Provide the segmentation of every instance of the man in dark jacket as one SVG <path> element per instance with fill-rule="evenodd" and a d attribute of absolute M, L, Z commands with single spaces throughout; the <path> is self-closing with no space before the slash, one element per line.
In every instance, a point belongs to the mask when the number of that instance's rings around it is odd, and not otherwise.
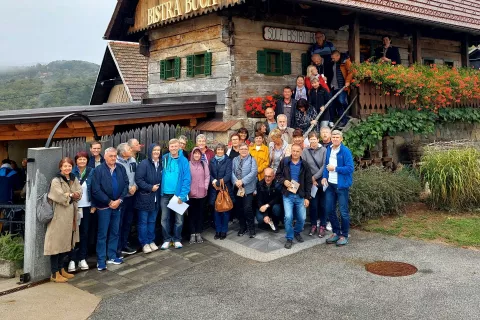
<path fill-rule="evenodd" d="M 22 189 L 22 180 L 20 176 L 11 166 L 9 159 L 4 159 L 0 168 L 0 204 L 12 204 L 14 191 Z"/>
<path fill-rule="evenodd" d="M 98 218 L 97 255 L 97 267 L 99 271 L 106 270 L 106 263 L 111 264 L 120 264 L 124 261 L 117 256 L 117 252 L 119 233 L 119 228 L 121 215 L 120 211 L 123 200 L 128 193 L 129 185 L 129 180 L 126 171 L 124 167 L 116 164 L 117 152 L 116 148 L 109 148 L 105 150 L 105 162 L 98 166 L 94 172 L 92 184 L 92 199 L 97 210 Z M 108 236 L 108 245 L 107 242 L 107 234 Z"/>
<path fill-rule="evenodd" d="M 319 72 L 319 74 L 323 74 L 326 76 L 327 80 L 331 79 L 332 75 L 332 66 L 331 55 L 336 49 L 333 43 L 326 40 L 326 35 L 321 31 L 317 31 L 315 34 L 316 43 L 311 46 L 309 50 L 309 53 L 312 59 L 315 54 L 319 54 L 323 61 L 322 62 L 323 68 L 319 68 L 317 64 L 317 69 Z"/>
<path fill-rule="evenodd" d="M 391 40 L 390 36 L 387 35 L 382 37 L 383 46 L 376 48 L 375 52 L 375 56 L 376 60 L 380 63 L 387 63 L 395 65 L 397 65 L 401 64 L 401 60 L 398 48 L 394 46 L 391 45 Z"/>
<path fill-rule="evenodd" d="M 102 147 L 100 142 L 96 141 L 92 141 L 90 144 L 90 151 L 91 155 L 87 164 L 88 167 L 94 168 L 98 166 L 103 163 L 105 161 L 101 154 L 101 151 Z"/>
<path fill-rule="evenodd" d="M 279 220 L 282 213 L 282 209 L 281 202 L 282 202 L 281 185 L 275 181 L 275 171 L 271 168 L 266 168 L 264 171 L 264 179 L 257 183 L 257 200 L 258 208 L 256 212 L 256 216 L 259 226 L 265 225 L 269 225 L 275 233 L 278 233 Z"/>
<path fill-rule="evenodd" d="M 284 248 L 291 249 L 294 237 L 299 243 L 304 241 L 300 234 L 303 229 L 306 217 L 306 209 L 309 205 L 311 197 L 312 179 L 312 174 L 308 165 L 301 158 L 302 148 L 298 145 L 292 145 L 291 157 L 287 157 L 281 161 L 276 173 L 276 180 L 283 185 L 283 201 L 285 217 L 284 221 L 287 241 Z M 296 223 L 294 228 L 292 224 L 295 217 Z"/>
<path fill-rule="evenodd" d="M 289 86 L 286 86 L 283 90 L 283 98 L 278 100 L 276 104 L 276 107 L 275 112 L 277 116 L 278 117 L 278 115 L 283 114 L 287 116 L 289 127 L 293 127 L 294 121 L 295 123 L 296 104 L 296 100 L 291 98 L 293 93 L 292 90 Z"/>

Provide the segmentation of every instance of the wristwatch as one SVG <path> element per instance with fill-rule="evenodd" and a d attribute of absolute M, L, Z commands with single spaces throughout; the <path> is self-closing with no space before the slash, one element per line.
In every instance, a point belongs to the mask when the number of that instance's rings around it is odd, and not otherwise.
<path fill-rule="evenodd" d="M 73 193 L 70 193 L 69 196 L 72 197 L 73 197 Z"/>

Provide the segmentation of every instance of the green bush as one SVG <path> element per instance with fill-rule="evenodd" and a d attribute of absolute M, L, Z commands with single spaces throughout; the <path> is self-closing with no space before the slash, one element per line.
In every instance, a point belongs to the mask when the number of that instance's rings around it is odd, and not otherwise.
<path fill-rule="evenodd" d="M 13 236 L 9 233 L 0 236 L 0 259 L 11 261 L 16 261 L 14 262 L 22 261 L 24 256 L 24 248 L 23 239 L 18 236 Z"/>
<path fill-rule="evenodd" d="M 370 219 L 376 219 L 382 216 L 395 213 L 400 213 L 408 203 L 418 200 L 419 194 L 421 189 L 419 180 L 414 173 L 406 169 L 395 172 L 390 172 L 378 167 L 369 167 L 371 168 L 355 171 L 353 178 L 353 184 L 350 190 L 350 202 L 351 224 L 360 224 Z"/>
<path fill-rule="evenodd" d="M 422 158 L 420 171 L 425 182 L 428 182 L 431 193 L 428 200 L 432 208 L 452 210 L 473 209 L 480 207 L 480 152 L 472 148 L 458 150 L 446 150 L 440 151 L 427 149 Z"/>

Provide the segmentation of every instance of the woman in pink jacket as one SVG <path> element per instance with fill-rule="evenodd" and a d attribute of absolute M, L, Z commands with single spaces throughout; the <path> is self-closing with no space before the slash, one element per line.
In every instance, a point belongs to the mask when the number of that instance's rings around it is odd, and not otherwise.
<path fill-rule="evenodd" d="M 201 236 L 203 221 L 203 213 L 205 209 L 205 202 L 210 181 L 210 175 L 208 163 L 201 160 L 202 154 L 200 148 L 196 147 L 192 150 L 190 163 L 191 179 L 191 184 L 189 196 L 189 207 L 188 211 L 191 237 L 190 238 L 190 244 L 204 242 Z"/>

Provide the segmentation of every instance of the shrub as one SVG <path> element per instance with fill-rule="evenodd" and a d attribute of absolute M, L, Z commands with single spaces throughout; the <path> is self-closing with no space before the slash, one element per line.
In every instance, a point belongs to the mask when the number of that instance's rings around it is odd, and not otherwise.
<path fill-rule="evenodd" d="M 351 224 L 360 224 L 370 219 L 376 219 L 385 215 L 401 212 L 407 204 L 417 200 L 421 189 L 419 179 L 410 171 L 405 169 L 395 172 L 390 172 L 378 167 L 371 167 L 367 169 L 354 171 L 354 182 L 350 191 L 350 202 Z"/>
<path fill-rule="evenodd" d="M 18 236 L 13 236 L 7 233 L 7 234 L 0 236 L 0 259 L 17 262 L 23 260 L 24 252 L 24 248 L 23 239 Z"/>
<path fill-rule="evenodd" d="M 420 171 L 425 182 L 428 182 L 431 193 L 429 199 L 430 205 L 434 208 L 451 210 L 474 209 L 480 207 L 480 152 L 472 148 L 458 150 L 446 150 L 442 151 L 434 150 L 427 150 L 422 158 L 422 163 Z"/>

